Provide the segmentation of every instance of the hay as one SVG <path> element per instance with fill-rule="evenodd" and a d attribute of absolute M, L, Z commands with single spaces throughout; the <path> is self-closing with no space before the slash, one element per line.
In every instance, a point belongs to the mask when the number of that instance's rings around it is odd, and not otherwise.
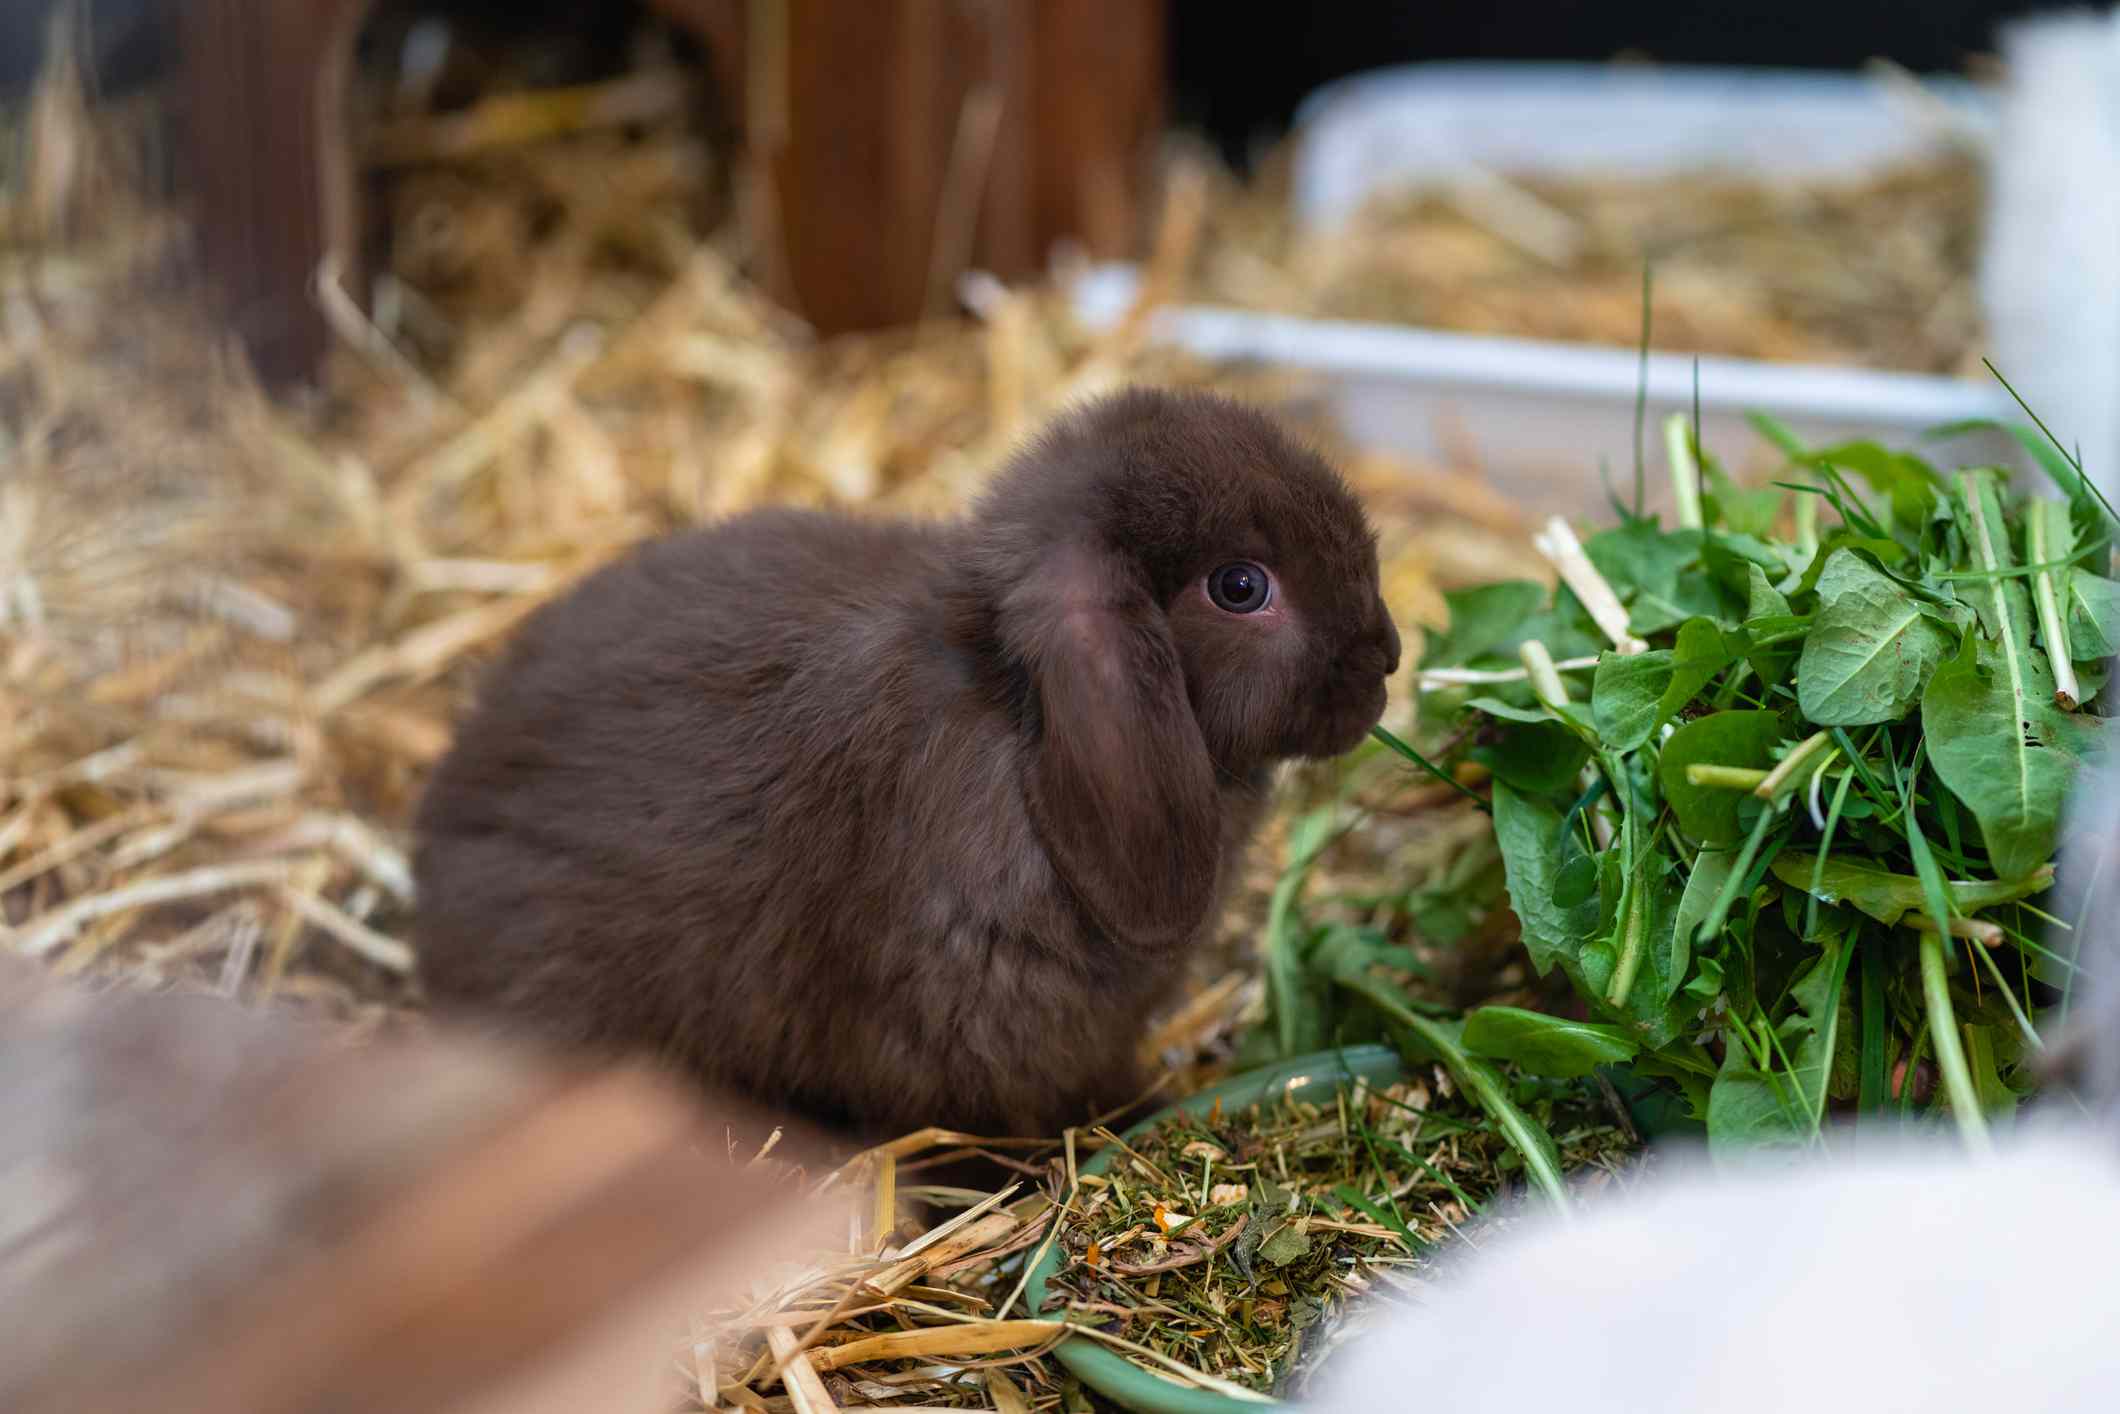
<path fill-rule="evenodd" d="M 185 972 L 253 998 L 300 992 L 344 1012 L 412 1004 L 406 818 L 480 664 L 523 616 L 640 537 L 775 502 L 926 516 L 954 510 L 1028 429 L 1070 400 L 1132 380 L 1228 386 L 1282 400 L 1299 391 L 1269 374 L 1221 375 L 1144 344 L 1140 318 L 1099 339 L 1077 328 L 1052 287 L 974 289 L 980 318 L 821 342 L 743 279 L 739 235 L 688 226 L 714 162 L 663 104 L 569 95 L 570 127 L 538 108 L 536 142 L 475 111 L 444 122 L 394 121 L 380 157 L 399 241 L 367 321 L 348 299 L 326 301 L 344 336 L 315 398 L 274 404 L 182 276 L 180 223 L 138 196 L 138 114 L 111 119 L 54 77 L 36 109 L 38 146 L 66 147 L 69 187 L 22 181 L 6 191 L 0 428 L 8 779 L 0 810 L 0 887 L 10 941 L 67 971 L 144 969 L 158 983 Z M 1365 455 L 1349 464 L 1385 512 L 1390 596 L 1403 614 L 1435 615 L 1439 579 L 1493 569 L 1449 560 L 1467 545 L 1520 543 L 1515 513 L 1468 475 L 1426 474 Z M 1180 176 L 1151 281 L 1154 298 L 1174 290 L 1200 226 L 1202 182 Z M 265 931 L 252 968 L 235 978 L 210 939 L 245 935 L 244 919 Z M 668 97 L 667 75 L 624 79 L 625 94 Z M 614 107 L 637 127 L 610 131 Z"/>
<path fill-rule="evenodd" d="M 717 161 L 675 117 L 667 75 L 634 75 L 621 92 L 570 94 L 572 122 L 535 103 L 379 129 L 373 165 L 397 238 L 367 309 L 325 275 L 321 296 L 341 338 L 314 396 L 268 398 L 186 274 L 184 225 L 152 197 L 154 109 L 95 110 L 57 64 L 35 104 L 34 143 L 0 195 L 0 944 L 61 971 L 315 1010 L 367 1029 L 418 1016 L 407 819 L 481 665 L 522 617 L 639 538 L 774 502 L 926 517 L 954 511 L 1028 430 L 1071 400 L 1130 381 L 1219 386 L 1302 409 L 1302 389 L 1271 373 L 1214 371 L 1145 344 L 1140 316 L 1099 337 L 1077 327 L 1054 286 L 966 282 L 977 317 L 823 342 L 752 288 L 737 231 L 694 228 Z M 908 1243 L 894 1234 L 902 1198 L 954 1196 L 918 1184 L 919 1169 L 956 1153 L 1022 1153 L 1004 1143 L 928 1133 L 866 1158 L 830 1182 L 869 1184 L 870 1223 L 836 1256 L 703 1333 L 685 1377 L 707 1405 L 775 1409 L 913 1400 L 1052 1409 L 1061 1395 L 1047 1330 L 1022 1323 L 1016 1295 L 993 1289 L 995 1263 L 1046 1241 L 1072 1159 L 1014 1159 L 1036 1182 Z M 1311 422 L 1381 515 L 1388 596 L 1403 619 L 1439 616 L 1441 585 L 1502 572 L 1540 573 L 1516 513 L 1475 475 L 1349 452 Z M 1216 1064 L 1259 1001 L 1249 941 L 1276 863 L 1265 850 L 1218 955 L 1202 959 L 1198 987 L 1151 1041 L 1155 1058 L 1189 1076 Z M 1205 179 L 1180 168 L 1148 284 L 1151 300 L 1180 294 L 1204 223 Z"/>
<path fill-rule="evenodd" d="M 1382 191 L 1337 229 L 1306 231 L 1292 219 L 1284 151 L 1264 180 L 1242 188 L 1224 181 L 1194 267 L 1195 296 L 1208 302 L 1293 314 L 1632 347 L 1640 341 L 1643 265 L 1654 268 L 1654 344 L 1662 350 L 1980 377 L 1984 340 L 1977 276 L 1986 182 L 1980 155 L 1950 147 L 1859 178 L 1802 182 L 1709 168 L 1652 179 L 1588 175 L 1563 179 L 1485 172 L 1475 181 Z"/>

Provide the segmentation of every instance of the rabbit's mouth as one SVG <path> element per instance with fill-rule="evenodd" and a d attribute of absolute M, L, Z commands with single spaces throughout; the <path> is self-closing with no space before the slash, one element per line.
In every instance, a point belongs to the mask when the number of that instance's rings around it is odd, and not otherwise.
<path fill-rule="evenodd" d="M 1358 681 L 1342 683 L 1323 704 L 1304 749 L 1297 754 L 1309 759 L 1325 760 L 1345 754 L 1359 745 L 1382 716 L 1387 700 L 1386 677 L 1376 676 Z"/>

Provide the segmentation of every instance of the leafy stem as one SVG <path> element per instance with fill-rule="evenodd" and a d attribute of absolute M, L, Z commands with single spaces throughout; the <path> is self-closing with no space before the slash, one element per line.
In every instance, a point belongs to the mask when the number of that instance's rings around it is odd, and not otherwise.
<path fill-rule="evenodd" d="M 1664 433 L 1669 471 L 1673 487 L 1678 524 L 1682 529 L 1699 530 L 1704 528 L 1701 494 L 1701 476 L 1689 443 L 1690 432 L 1685 415 L 1674 413 L 1665 420 Z"/>
<path fill-rule="evenodd" d="M 1819 498 L 1811 495 L 1797 496 L 1794 509 L 1795 533 L 1794 547 L 1800 560 L 1806 563 L 1816 555 L 1820 544 L 1818 529 Z"/>
<path fill-rule="evenodd" d="M 1967 1146 L 1983 1152 L 1992 1146 L 1975 1085 L 1963 1049 L 1950 996 L 1944 962 L 1942 934 L 1924 929 L 1918 934 L 1922 988 L 1936 1058 L 1950 1101 L 1950 1109 Z"/>
<path fill-rule="evenodd" d="M 1649 877 L 1647 843 L 1643 838 L 1641 811 L 1630 803 L 1623 813 L 1624 851 L 1622 862 L 1626 880 L 1620 911 L 1622 921 L 1614 971 L 1605 998 L 1613 1008 L 1625 1007 L 1646 950 L 1648 927 L 1647 905 Z M 1625 783 L 1624 762 L 1609 753 L 1599 753 L 1604 770 L 1617 796 Z"/>
<path fill-rule="evenodd" d="M 1534 547 L 1546 557 L 1595 622 L 1620 653 L 1631 655 L 1646 651 L 1648 645 L 1630 632 L 1629 616 L 1609 582 L 1589 558 L 1576 534 L 1563 517 L 1554 516 L 1534 539 Z"/>
<path fill-rule="evenodd" d="M 1829 731 L 1821 730 L 1806 739 L 1788 753 L 1756 786 L 1755 792 L 1761 799 L 1772 800 L 1777 798 L 1791 785 L 1797 774 L 1817 751 L 1828 746 L 1831 739 Z"/>
<path fill-rule="evenodd" d="M 1623 912 L 1624 916 L 1616 964 L 1605 999 L 1614 1008 L 1625 1007 L 1646 949 L 1647 925 L 1645 899 L 1648 891 L 1638 869 L 1629 878 Z"/>
<path fill-rule="evenodd" d="M 1763 769 L 1704 763 L 1693 763 L 1686 767 L 1686 778 L 1689 784 L 1697 787 L 1755 792 L 1770 778 L 1770 772 Z"/>
<path fill-rule="evenodd" d="M 1534 693 L 1541 702 L 1550 709 L 1567 704 L 1570 700 L 1567 688 L 1548 649 L 1538 639 L 1528 639 L 1519 646 L 1519 657 Z"/>
<path fill-rule="evenodd" d="M 2042 636 L 2054 674 L 2056 703 L 2065 711 L 2076 711 L 2082 692 L 2073 666 L 2065 623 L 2060 612 L 2053 570 L 2041 567 L 2033 580 Z M 2067 539 L 2069 508 L 2061 502 L 2035 500 L 2026 508 L 2028 555 L 2036 564 L 2047 562 L 2050 551 L 2050 531 L 2052 540 Z M 2052 523 L 2055 516 L 2061 518 L 2058 527 Z"/>

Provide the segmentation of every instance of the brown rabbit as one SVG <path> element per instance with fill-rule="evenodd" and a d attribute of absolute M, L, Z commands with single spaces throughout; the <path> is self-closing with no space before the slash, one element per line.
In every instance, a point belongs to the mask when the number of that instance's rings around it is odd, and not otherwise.
<path fill-rule="evenodd" d="M 778 509 L 648 545 L 534 616 L 494 673 L 428 792 L 417 823 L 420 966 L 438 1004 L 503 1010 L 576 1044 L 654 1049 L 707 1082 L 872 1133 L 940 1124 L 991 1134 L 1046 1134 L 1136 1096 L 1134 1053 L 1149 1015 L 1212 925 L 1281 761 L 1346 752 L 1379 717 L 1400 641 L 1379 593 L 1374 537 L 1357 502 L 1332 471 L 1260 414 L 1218 397 L 1133 389 L 1066 415 L 1017 456 L 966 521 L 918 526 Z"/>

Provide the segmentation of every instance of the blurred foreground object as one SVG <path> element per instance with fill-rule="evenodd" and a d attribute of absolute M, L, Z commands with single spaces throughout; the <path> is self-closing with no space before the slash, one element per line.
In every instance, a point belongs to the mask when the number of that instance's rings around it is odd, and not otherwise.
<path fill-rule="evenodd" d="M 1991 193 L 1983 283 L 1993 334 L 1991 359 L 2110 497 L 2120 493 L 2120 13 L 2063 12 L 2010 26 L 2002 35 L 2008 74 Z"/>
<path fill-rule="evenodd" d="M 1574 1225 L 1537 1219 L 1482 1245 L 1414 1307 L 1384 1313 L 1327 1377 L 1316 1410 L 1448 1409 L 1466 1414 L 1546 1408 L 1654 1414 L 1694 1411 L 2004 1409 L 2066 1412 L 2111 1409 L 2120 1390 L 2120 1309 L 2110 1299 L 2109 1274 L 2120 1259 L 2120 1155 L 2079 1131 L 2016 1141 L 1979 1160 L 1943 1143 L 1721 1175 L 1680 1169 L 1634 1194 L 1593 1207 Z"/>
<path fill-rule="evenodd" d="M 466 1037 L 419 1037 L 353 1046 L 292 1017 L 245 1011 L 214 998 L 59 987 L 11 958 L 0 969 L 0 1240 L 0 1406 L 16 1411 L 126 1408 L 146 1390 L 163 1410 L 649 1410 L 671 1406 L 670 1372 L 690 1308 L 732 1294 L 778 1256 L 844 1230 L 825 1207 L 794 1208 L 785 1166 L 745 1162 L 772 1127 L 757 1116 L 707 1115 L 640 1072 L 563 1070 Z"/>

